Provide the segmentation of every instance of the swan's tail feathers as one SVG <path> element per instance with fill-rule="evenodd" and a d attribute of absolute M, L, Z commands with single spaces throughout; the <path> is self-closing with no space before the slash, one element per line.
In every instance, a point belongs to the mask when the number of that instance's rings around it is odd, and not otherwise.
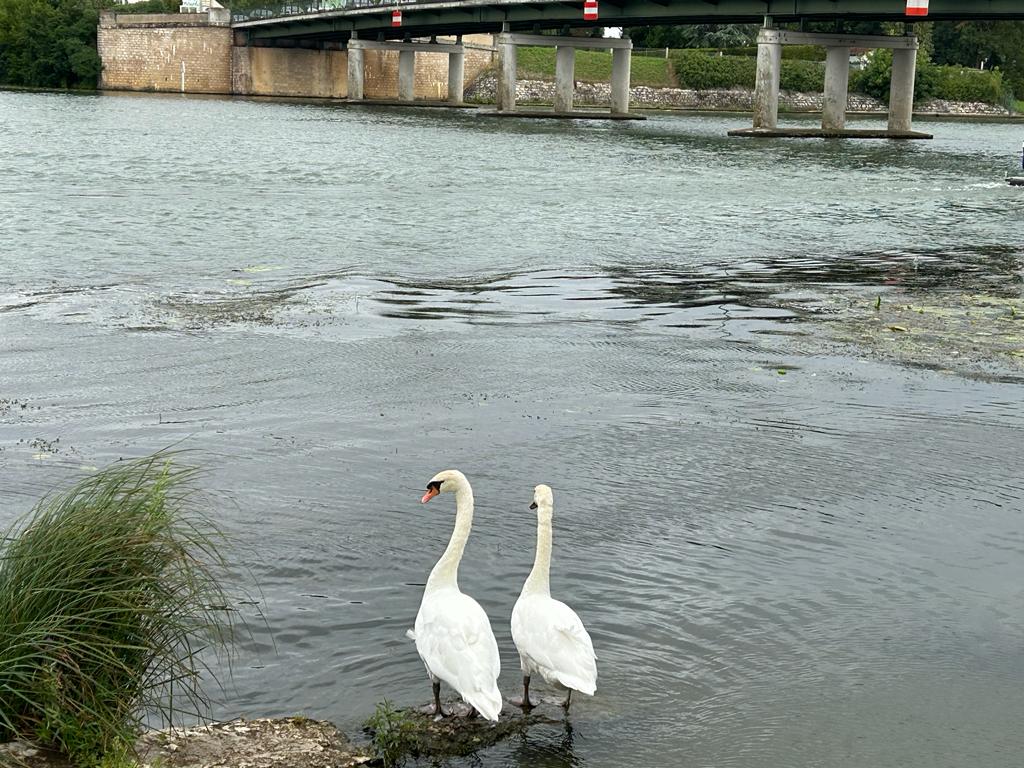
<path fill-rule="evenodd" d="M 564 687 L 592 697 L 596 691 L 596 677 L 584 677 L 562 674 L 558 674 L 558 682 Z"/>
<path fill-rule="evenodd" d="M 408 629 L 405 634 L 407 638 L 408 638 L 414 641 L 416 640 L 416 635 L 414 630 L 412 629 Z"/>
<path fill-rule="evenodd" d="M 477 690 L 463 696 L 464 700 L 472 706 L 486 719 L 490 721 L 497 722 L 503 705 L 503 700 L 501 695 L 495 685 L 490 691 Z"/>

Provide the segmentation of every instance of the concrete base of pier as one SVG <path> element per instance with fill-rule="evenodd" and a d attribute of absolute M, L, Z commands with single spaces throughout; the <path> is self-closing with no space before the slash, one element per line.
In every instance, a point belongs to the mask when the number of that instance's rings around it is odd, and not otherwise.
<path fill-rule="evenodd" d="M 386 99 L 364 99 L 345 99 L 337 100 L 341 103 L 357 106 L 388 106 L 440 108 L 474 110 L 478 109 L 477 105 L 460 102 L 456 103 L 447 101 L 429 100 L 418 99 L 412 102 L 406 100 Z"/>
<path fill-rule="evenodd" d="M 482 110 L 478 113 L 482 116 L 510 118 L 534 118 L 572 120 L 582 119 L 599 120 L 647 120 L 646 116 L 634 113 L 624 113 L 576 110 L 568 112 L 556 112 L 544 109 L 518 109 L 514 111 Z"/>
<path fill-rule="evenodd" d="M 844 138 L 867 139 L 922 140 L 933 139 L 932 134 L 915 131 L 892 131 L 885 129 L 830 129 L 808 128 L 751 128 L 730 130 L 727 134 L 732 137 L 777 138 Z"/>

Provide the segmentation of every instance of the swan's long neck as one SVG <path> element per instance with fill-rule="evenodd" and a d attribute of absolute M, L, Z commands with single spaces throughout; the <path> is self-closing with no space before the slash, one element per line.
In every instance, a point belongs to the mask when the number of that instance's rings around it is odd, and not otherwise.
<path fill-rule="evenodd" d="M 549 578 L 552 546 L 552 506 L 541 506 L 538 511 L 537 542 L 534 566 L 523 587 L 522 594 L 527 595 L 533 594 L 538 595 L 550 596 L 550 582 Z"/>
<path fill-rule="evenodd" d="M 458 570 L 471 529 L 474 505 L 471 487 L 463 486 L 456 491 L 456 516 L 455 525 L 447 548 L 430 573 L 426 587 L 427 591 L 448 587 L 458 588 Z"/>

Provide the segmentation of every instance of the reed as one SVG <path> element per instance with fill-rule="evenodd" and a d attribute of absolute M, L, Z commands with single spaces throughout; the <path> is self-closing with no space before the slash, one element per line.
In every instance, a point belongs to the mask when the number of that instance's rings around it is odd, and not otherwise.
<path fill-rule="evenodd" d="M 144 459 L 114 464 L 63 493 L 44 498 L 25 519 L 13 525 L 0 545 L 0 739 L 24 738 L 61 751 L 79 766 L 115 765 L 130 754 L 143 720 L 149 715 L 168 723 L 180 713 L 204 715 L 209 704 L 201 684 L 204 652 L 212 646 L 223 648 L 230 637 L 231 623 L 219 577 L 225 564 L 219 551 L 222 539 L 215 526 L 193 510 L 195 469 L 175 465 L 172 454 L 160 453 Z"/>

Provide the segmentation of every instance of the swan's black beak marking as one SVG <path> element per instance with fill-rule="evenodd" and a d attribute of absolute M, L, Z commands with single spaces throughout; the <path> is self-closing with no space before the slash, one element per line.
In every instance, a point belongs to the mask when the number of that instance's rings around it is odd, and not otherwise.
<path fill-rule="evenodd" d="M 538 506 L 536 502 L 532 502 L 529 508 L 532 510 L 537 509 L 537 505 Z"/>

